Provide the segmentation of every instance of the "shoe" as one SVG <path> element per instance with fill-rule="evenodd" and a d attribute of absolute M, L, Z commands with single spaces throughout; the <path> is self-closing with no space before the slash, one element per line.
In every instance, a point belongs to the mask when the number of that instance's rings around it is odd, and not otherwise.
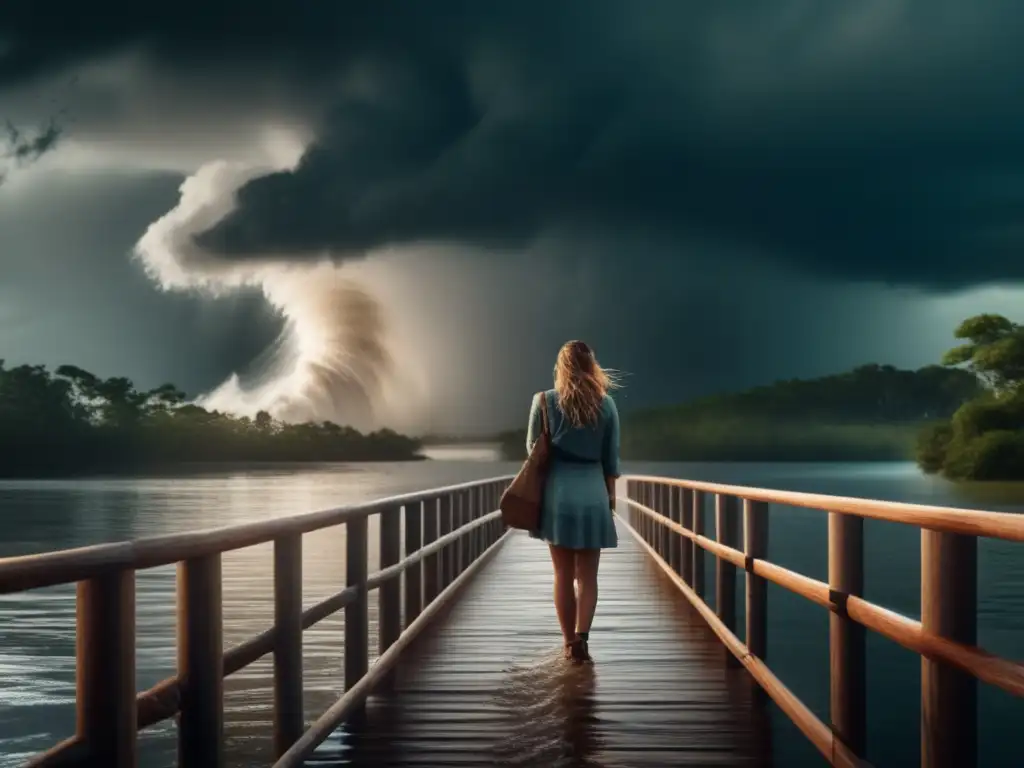
<path fill-rule="evenodd" d="M 592 663 L 592 659 L 588 651 L 587 641 L 582 638 L 577 638 L 565 645 L 565 657 L 574 664 Z"/>
<path fill-rule="evenodd" d="M 583 662 L 593 664 L 593 659 L 589 652 L 588 640 L 583 638 L 579 638 L 580 649 L 580 653 Z"/>

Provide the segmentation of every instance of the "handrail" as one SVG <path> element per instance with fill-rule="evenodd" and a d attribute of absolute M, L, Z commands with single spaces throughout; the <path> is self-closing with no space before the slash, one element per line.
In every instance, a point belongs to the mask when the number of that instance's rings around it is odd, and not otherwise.
<path fill-rule="evenodd" d="M 651 482 L 746 500 L 800 507 L 906 524 L 942 532 L 1000 539 L 1024 543 L 1024 515 L 897 502 L 768 489 L 641 475 L 629 475 L 627 479 L 639 482 Z"/>
<path fill-rule="evenodd" d="M 222 766 L 223 679 L 270 653 L 274 653 L 274 755 L 285 765 L 298 764 L 296 754 L 308 755 L 342 719 L 357 710 L 375 687 L 386 684 L 400 654 L 494 553 L 507 534 L 495 507 L 511 475 L 258 523 L 0 560 L 0 594 L 78 580 L 77 734 L 30 760 L 29 766 L 101 764 L 113 768 L 136 765 L 136 730 L 179 714 L 179 754 L 185 765 Z M 143 692 L 135 692 L 135 570 L 178 562 L 179 621 L 179 672 Z M 274 541 L 275 623 L 269 628 L 222 653 L 220 554 L 267 541 Z M 303 716 L 301 632 L 340 610 L 345 610 L 345 694 L 305 733 Z M 346 525 L 346 588 L 306 609 L 302 610 L 301 544 L 302 534 L 340 524 Z M 378 626 L 380 656 L 371 667 L 368 663 L 368 592 L 380 589 Z M 367 574 L 367 517 L 380 514 L 380 570 Z M 399 532 L 403 510 L 405 518 L 404 556 Z M 401 621 L 404 591 L 405 627 Z"/>
<path fill-rule="evenodd" d="M 199 531 L 140 538 L 135 540 L 86 546 L 0 559 L 0 595 L 84 580 L 108 569 L 140 570 L 172 564 L 186 559 L 231 551 L 268 542 L 288 534 L 304 534 L 368 517 L 390 507 L 409 505 L 475 488 L 485 484 L 507 481 L 508 476 L 487 479 L 395 496 L 369 502 L 353 504 L 262 521 L 207 529 Z"/>
<path fill-rule="evenodd" d="M 733 656 L 833 766 L 863 766 L 866 719 L 864 629 L 870 629 L 922 656 L 922 765 L 926 768 L 969 768 L 976 764 L 976 679 L 1024 698 L 1024 663 L 1003 659 L 976 647 L 976 537 L 982 535 L 1014 541 L 1024 540 L 1024 516 L 881 502 L 629 474 L 625 499 L 629 530 L 699 612 Z M 770 581 L 831 611 L 831 723 L 826 725 L 790 691 L 763 662 L 767 652 L 766 583 Z M 909 523 L 922 528 L 922 620 L 916 621 L 863 599 L 863 520 L 867 518 Z M 769 502 L 829 511 L 829 584 L 767 561 Z M 735 569 L 746 571 L 746 644 L 736 636 Z M 704 602 L 703 550 L 717 557 L 715 611 Z M 704 493 L 715 495 L 716 539 L 703 534 Z M 739 499 L 743 499 L 744 544 L 739 549 Z"/>

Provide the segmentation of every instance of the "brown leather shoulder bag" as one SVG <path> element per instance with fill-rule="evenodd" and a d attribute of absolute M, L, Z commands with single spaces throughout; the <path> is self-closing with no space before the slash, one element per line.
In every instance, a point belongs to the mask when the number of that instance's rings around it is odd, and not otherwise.
<path fill-rule="evenodd" d="M 532 447 L 530 453 L 519 472 L 505 491 L 499 503 L 503 521 L 508 527 L 531 531 L 539 530 L 544 491 L 550 457 L 550 433 L 546 393 L 539 393 L 542 425 L 542 432 Z"/>

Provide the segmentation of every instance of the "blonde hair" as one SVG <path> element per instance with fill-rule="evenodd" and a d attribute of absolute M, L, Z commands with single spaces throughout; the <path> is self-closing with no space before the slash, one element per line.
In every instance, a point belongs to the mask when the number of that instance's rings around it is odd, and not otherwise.
<path fill-rule="evenodd" d="M 614 372 L 601 367 L 589 346 L 582 341 L 572 340 L 563 345 L 558 354 L 554 370 L 555 389 L 557 393 L 560 408 L 569 422 L 576 427 L 582 427 L 596 422 L 601 411 L 605 395 L 619 384 Z"/>

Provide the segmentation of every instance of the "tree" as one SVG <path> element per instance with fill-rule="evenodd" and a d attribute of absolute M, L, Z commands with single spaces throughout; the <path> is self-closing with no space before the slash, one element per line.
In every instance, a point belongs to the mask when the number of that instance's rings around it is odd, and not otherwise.
<path fill-rule="evenodd" d="M 975 373 L 995 391 L 1000 394 L 1011 393 L 1019 389 L 1024 381 L 1024 327 L 998 314 L 980 314 L 964 320 L 955 331 L 955 337 L 967 342 L 948 351 L 942 359 L 945 366 L 963 366 Z"/>
<path fill-rule="evenodd" d="M 419 441 L 387 431 L 367 435 L 332 423 L 282 424 L 263 410 L 252 420 L 210 410 L 187 400 L 186 394 L 170 383 L 145 392 L 125 377 L 102 378 L 77 366 L 61 365 L 54 374 L 43 366 L 23 365 L 9 369 L 0 359 L 0 475 L 27 476 L 97 469 L 107 471 L 180 462 L 229 461 L 328 461 L 401 460 L 417 458 Z"/>
<path fill-rule="evenodd" d="M 966 342 L 948 351 L 943 358 L 944 365 L 965 368 L 975 374 L 987 385 L 986 389 L 963 403 L 949 420 L 931 425 L 920 434 L 917 445 L 918 465 L 927 473 L 940 472 L 951 480 L 1024 480 L 1024 327 L 997 314 L 980 314 L 964 320 L 955 331 L 955 337 Z"/>

